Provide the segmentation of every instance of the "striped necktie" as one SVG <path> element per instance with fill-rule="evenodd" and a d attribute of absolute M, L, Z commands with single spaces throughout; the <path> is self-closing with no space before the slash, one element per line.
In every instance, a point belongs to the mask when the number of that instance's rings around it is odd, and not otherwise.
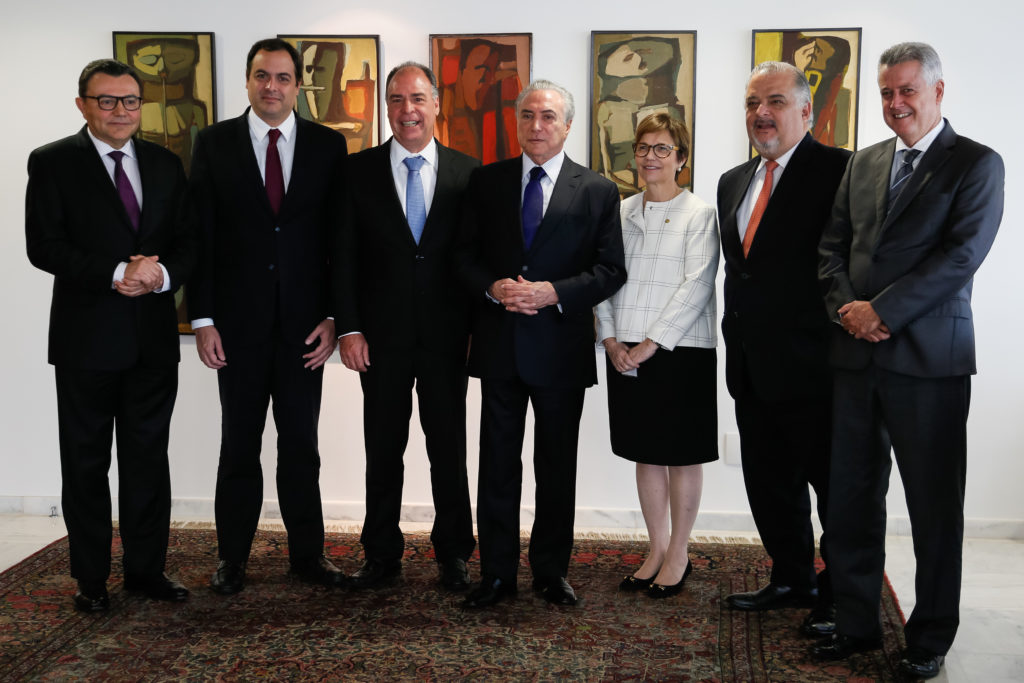
<path fill-rule="evenodd" d="M 905 186 L 907 180 L 912 174 L 914 170 L 913 162 L 920 153 L 920 150 L 912 149 L 905 149 L 901 151 L 902 157 L 902 164 L 899 168 L 889 189 L 889 198 L 887 211 L 891 211 L 897 199 Z"/>

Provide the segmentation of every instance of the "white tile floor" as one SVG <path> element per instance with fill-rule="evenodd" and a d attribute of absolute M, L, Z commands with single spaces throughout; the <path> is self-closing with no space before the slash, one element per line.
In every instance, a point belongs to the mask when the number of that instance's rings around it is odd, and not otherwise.
<path fill-rule="evenodd" d="M 1024 541 L 968 539 L 965 545 L 960 627 L 955 644 L 947 657 L 943 674 L 933 680 L 957 683 L 1007 683 L 1024 681 Z M 20 515 L 0 515 L 0 570 L 5 569 L 66 534 L 62 518 L 54 518 Z M 887 540 L 887 574 L 893 585 L 905 614 L 909 615 L 914 603 L 913 573 L 914 563 L 912 544 L 908 537 L 889 536 Z M 422 529 L 425 525 L 409 525 L 409 531 Z M 696 537 L 714 535 L 708 532 L 694 532 Z"/>

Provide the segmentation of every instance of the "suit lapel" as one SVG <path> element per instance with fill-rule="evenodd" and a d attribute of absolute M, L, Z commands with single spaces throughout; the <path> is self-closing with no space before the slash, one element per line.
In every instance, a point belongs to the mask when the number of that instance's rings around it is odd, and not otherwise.
<path fill-rule="evenodd" d="M 272 215 L 273 213 L 266 194 L 265 185 L 261 174 L 250 134 L 248 119 L 249 107 L 236 121 L 235 139 L 236 153 L 241 153 L 241 168 L 243 187 L 253 187 L 257 198 L 266 213 Z M 297 136 L 296 141 L 296 153 L 295 158 L 299 159 L 298 146 L 301 136 Z M 287 192 L 282 206 L 287 205 Z M 293 159 L 293 171 L 297 165 Z M 290 180 L 294 181 L 294 174 Z"/>
<path fill-rule="evenodd" d="M 152 215 L 152 211 L 146 212 L 147 198 L 153 199 L 157 198 L 159 179 L 155 178 L 156 174 L 150 151 L 136 142 L 135 147 L 142 187 L 143 204 L 140 219 L 139 236 L 144 237 L 152 230 L 156 220 Z"/>
<path fill-rule="evenodd" d="M 727 189 L 727 196 L 723 198 L 723 206 L 719 207 L 722 239 L 725 248 L 734 260 L 743 261 L 742 246 L 737 225 L 737 212 L 742 201 L 761 161 L 761 157 L 756 157 L 748 162 L 740 172 L 731 187 Z"/>
<path fill-rule="evenodd" d="M 83 177 L 94 183 L 92 195 L 103 197 L 108 202 L 110 210 L 116 213 L 123 228 L 134 235 L 135 231 L 132 226 L 120 197 L 103 160 L 98 153 L 94 144 L 86 131 L 87 127 L 83 126 L 80 132 L 79 145 L 85 168 L 90 169 Z M 145 184 L 143 184 L 143 198 L 145 198 Z M 135 151 L 138 155 L 138 145 Z M 140 175 L 141 173 L 141 159 L 140 161 Z"/>
<path fill-rule="evenodd" d="M 934 174 L 945 162 L 951 154 L 951 148 L 955 141 L 955 133 L 947 121 L 943 129 L 929 147 L 914 170 L 913 174 L 906 180 L 906 186 L 900 194 L 891 210 L 886 217 L 883 231 L 900 215 L 913 199 L 928 183 Z M 892 153 L 889 157 L 889 169 L 891 173 L 892 156 L 895 152 L 895 141 Z M 884 175 L 888 179 L 889 173 Z"/>
<path fill-rule="evenodd" d="M 582 168 L 565 156 L 546 211 L 531 245 L 527 253 L 531 253 L 536 250 L 553 235 L 562 219 L 567 213 L 581 182 Z M 521 209 L 519 213 L 520 234 L 522 234 Z"/>
<path fill-rule="evenodd" d="M 430 210 L 427 216 L 420 242 L 421 246 L 438 229 L 433 227 L 437 220 L 435 216 L 441 215 L 445 213 L 444 203 L 455 183 L 455 173 L 448 149 L 436 143 L 436 151 L 437 175 Z"/>

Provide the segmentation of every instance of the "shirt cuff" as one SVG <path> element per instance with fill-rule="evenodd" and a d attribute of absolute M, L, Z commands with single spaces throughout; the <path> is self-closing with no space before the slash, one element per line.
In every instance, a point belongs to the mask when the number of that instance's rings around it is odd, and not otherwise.
<path fill-rule="evenodd" d="M 214 322 L 212 318 L 199 318 L 191 321 L 191 326 L 193 330 L 199 329 L 200 328 L 214 325 Z"/>
<path fill-rule="evenodd" d="M 115 269 L 111 285 L 111 289 L 115 289 L 115 282 L 123 281 L 127 265 L 129 265 L 125 262 L 120 262 Z M 165 280 L 166 282 L 166 275 Z"/>

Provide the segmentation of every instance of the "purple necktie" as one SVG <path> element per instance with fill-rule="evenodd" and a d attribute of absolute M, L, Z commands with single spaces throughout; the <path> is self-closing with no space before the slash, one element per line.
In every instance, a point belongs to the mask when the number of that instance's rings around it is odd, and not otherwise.
<path fill-rule="evenodd" d="M 523 236 L 525 248 L 529 250 L 543 216 L 543 193 L 541 185 L 541 179 L 546 174 L 541 166 L 535 166 L 530 171 L 530 179 L 524 191 L 522 209 Z"/>
<path fill-rule="evenodd" d="M 269 202 L 276 217 L 285 194 L 282 166 L 277 143 L 281 133 L 278 129 L 270 129 L 269 134 L 269 143 L 267 148 L 265 170 L 265 186 Z"/>
<path fill-rule="evenodd" d="M 121 151 L 112 151 L 107 154 L 115 161 L 114 180 L 119 195 L 134 230 L 139 230 L 141 211 L 134 190 L 124 170 L 122 163 L 125 153 Z"/>

